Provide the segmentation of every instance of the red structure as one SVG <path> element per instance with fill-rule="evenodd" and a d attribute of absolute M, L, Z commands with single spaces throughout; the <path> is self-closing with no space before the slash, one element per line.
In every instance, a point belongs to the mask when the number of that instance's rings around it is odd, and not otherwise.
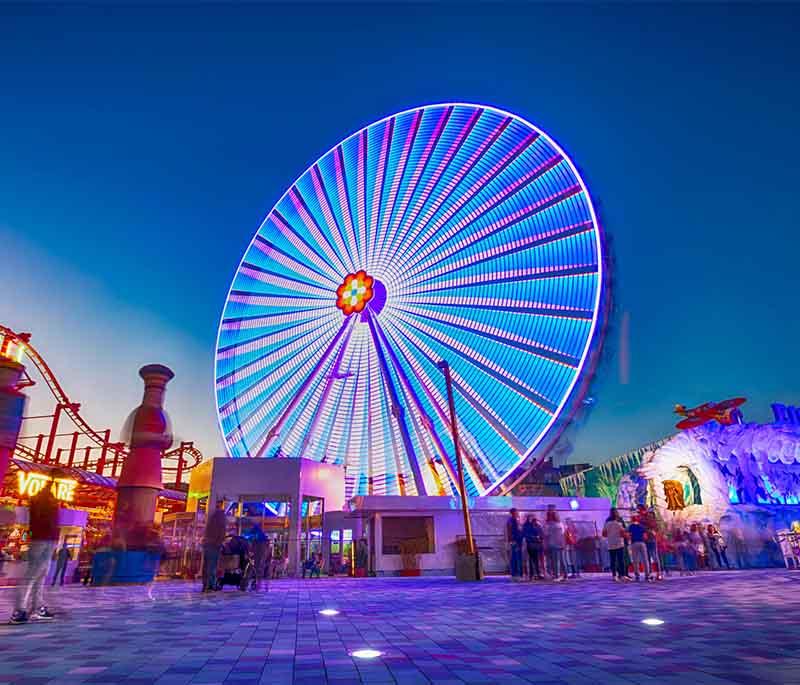
<path fill-rule="evenodd" d="M 114 529 L 128 530 L 138 525 L 153 525 L 157 497 L 163 487 L 161 461 L 162 452 L 172 444 L 172 437 L 168 419 L 163 406 L 166 384 L 174 377 L 174 373 L 166 366 L 154 364 L 142 367 L 139 372 L 145 384 L 142 404 L 134 411 L 130 443 L 131 448 L 123 466 L 122 473 L 117 485 L 118 494 Z"/>
<path fill-rule="evenodd" d="M 97 431 L 80 415 L 81 404 L 73 401 L 69 398 L 49 366 L 31 343 L 29 333 L 18 333 L 0 324 L 0 358 L 18 363 L 25 357 L 38 372 L 55 400 L 53 414 L 25 417 L 22 424 L 23 434 L 16 438 L 12 456 L 39 463 L 79 468 L 114 478 L 119 477 L 129 453 L 124 443 L 111 441 L 111 429 Z M 186 472 L 199 464 L 204 457 L 189 440 L 161 453 L 163 478 L 169 483 L 180 483 Z M 17 388 L 34 385 L 34 381 L 27 375 L 22 367 L 21 376 Z M 28 427 L 50 418 L 48 430 L 39 433 Z M 72 430 L 63 431 L 65 419 Z"/>

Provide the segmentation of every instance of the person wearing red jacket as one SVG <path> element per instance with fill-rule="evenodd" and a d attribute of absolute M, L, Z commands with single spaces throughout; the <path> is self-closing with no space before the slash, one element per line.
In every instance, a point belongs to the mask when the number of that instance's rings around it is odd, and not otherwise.
<path fill-rule="evenodd" d="M 45 605 L 43 592 L 49 566 L 59 539 L 59 529 L 58 518 L 59 506 L 51 487 L 44 486 L 30 501 L 29 510 L 29 526 L 31 538 L 28 554 L 27 576 L 16 588 L 15 608 L 11 617 L 11 624 L 24 624 L 31 618 L 38 620 L 49 620 L 55 618 Z M 64 476 L 61 472 L 53 471 L 53 481 Z"/>

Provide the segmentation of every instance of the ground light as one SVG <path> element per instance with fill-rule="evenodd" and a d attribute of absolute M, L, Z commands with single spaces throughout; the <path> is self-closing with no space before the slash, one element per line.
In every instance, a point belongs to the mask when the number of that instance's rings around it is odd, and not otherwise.
<path fill-rule="evenodd" d="M 334 616 L 339 614 L 340 613 L 338 610 L 332 609 L 324 609 L 319 612 L 321 615 L 330 616 Z"/>
<path fill-rule="evenodd" d="M 644 625 L 653 626 L 658 626 L 663 624 L 664 622 L 663 620 L 656 618 L 646 618 L 641 621 Z"/>
<path fill-rule="evenodd" d="M 382 652 L 372 649 L 359 649 L 351 652 L 351 656 L 361 659 L 372 659 L 380 657 L 382 654 Z"/>

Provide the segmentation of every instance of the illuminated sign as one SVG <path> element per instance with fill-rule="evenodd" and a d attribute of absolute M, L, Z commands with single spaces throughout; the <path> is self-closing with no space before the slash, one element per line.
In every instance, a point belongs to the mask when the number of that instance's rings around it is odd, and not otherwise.
<path fill-rule="evenodd" d="M 33 497 L 39 493 L 45 485 L 53 480 L 50 476 L 40 473 L 27 473 L 20 471 L 18 473 L 18 491 L 20 496 Z M 75 494 L 75 489 L 78 483 L 74 479 L 56 478 L 51 488 L 56 499 L 68 502 L 72 502 Z"/>

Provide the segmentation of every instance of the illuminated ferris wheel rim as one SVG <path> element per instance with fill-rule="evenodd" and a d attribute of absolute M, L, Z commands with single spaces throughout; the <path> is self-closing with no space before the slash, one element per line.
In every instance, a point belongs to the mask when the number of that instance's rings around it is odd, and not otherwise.
<path fill-rule="evenodd" d="M 471 102 L 437 102 L 413 107 L 393 113 L 359 128 L 332 146 L 314 160 L 285 190 L 267 213 L 246 248 L 231 280 L 220 317 L 216 346 L 219 353 L 226 312 L 237 278 L 264 229 L 285 199 L 295 190 L 301 180 L 324 160 L 363 133 L 388 122 L 411 114 L 444 108 L 468 108 L 491 113 L 516 121 L 534 132 L 558 153 L 561 162 L 566 164 L 580 187 L 580 193 L 585 194 L 594 235 L 597 283 L 594 294 L 590 328 L 578 361 L 574 367 L 576 371 L 544 429 L 539 434 L 537 438 L 519 457 L 514 464 L 488 485 L 482 488 L 481 495 L 492 491 L 504 482 L 530 458 L 552 432 L 555 425 L 564 419 L 563 413 L 568 405 L 576 401 L 576 387 L 585 380 L 587 360 L 598 338 L 598 323 L 602 313 L 602 300 L 605 287 L 605 266 L 601 224 L 598 219 L 592 194 L 572 159 L 552 136 L 522 116 L 499 107 Z M 215 399 L 218 423 L 228 454 L 232 456 L 222 421 L 220 397 L 216 390 L 219 359 L 218 353 L 214 360 Z M 391 270 L 383 276 L 384 286 L 392 286 L 396 281 Z M 350 318 L 350 314 L 341 308 L 346 320 Z M 334 290 L 334 300 L 338 293 Z M 348 272 L 347 277 L 354 275 Z"/>

